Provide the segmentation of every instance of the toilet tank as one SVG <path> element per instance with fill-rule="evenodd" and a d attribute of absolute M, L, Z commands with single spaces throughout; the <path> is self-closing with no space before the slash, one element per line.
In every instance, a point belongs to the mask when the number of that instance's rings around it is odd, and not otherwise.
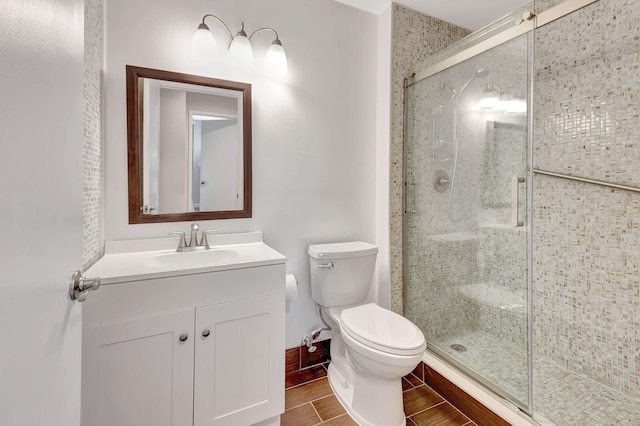
<path fill-rule="evenodd" d="M 318 244 L 309 246 L 308 251 L 310 262 L 311 292 L 313 300 L 319 305 L 329 307 L 356 304 L 365 300 L 372 282 L 378 248 L 373 245 L 362 242 L 346 242 L 344 243 Z"/>

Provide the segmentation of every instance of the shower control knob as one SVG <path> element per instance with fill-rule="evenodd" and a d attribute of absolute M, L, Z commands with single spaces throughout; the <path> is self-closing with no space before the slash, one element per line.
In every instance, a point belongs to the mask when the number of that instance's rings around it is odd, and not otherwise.
<path fill-rule="evenodd" d="M 185 342 L 188 338 L 188 334 L 186 333 L 182 333 L 181 335 L 180 333 L 179 340 L 181 342 Z"/>
<path fill-rule="evenodd" d="M 210 335 L 210 330 L 208 329 L 204 329 L 202 332 L 202 336 L 206 338 L 207 337 Z"/>

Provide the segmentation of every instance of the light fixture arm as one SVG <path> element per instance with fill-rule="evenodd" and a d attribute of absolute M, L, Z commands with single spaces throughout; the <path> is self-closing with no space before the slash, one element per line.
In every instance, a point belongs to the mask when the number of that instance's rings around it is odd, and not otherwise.
<path fill-rule="evenodd" d="M 274 43 L 282 45 L 281 44 L 281 42 L 280 42 L 278 33 L 273 28 L 267 27 L 262 27 L 264 28 L 260 28 L 252 32 L 250 36 L 249 35 L 249 39 L 250 41 L 253 37 L 255 35 L 260 32 L 266 31 L 270 31 L 274 33 L 276 37 L 274 41 Z"/>
<path fill-rule="evenodd" d="M 230 36 L 230 39 L 233 40 L 233 34 L 232 32 L 225 22 L 218 17 L 212 14 L 207 14 L 202 17 L 202 22 L 199 26 L 198 29 L 204 29 L 209 30 L 208 26 L 205 24 L 205 20 L 207 17 L 211 17 L 215 19 L 223 25 L 228 32 Z"/>

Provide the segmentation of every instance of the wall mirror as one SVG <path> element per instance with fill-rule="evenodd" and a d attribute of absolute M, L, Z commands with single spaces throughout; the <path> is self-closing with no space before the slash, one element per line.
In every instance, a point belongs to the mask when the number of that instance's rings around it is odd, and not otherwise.
<path fill-rule="evenodd" d="M 139 67 L 126 66 L 128 140 L 129 208 L 129 224 L 146 223 L 241 218 L 251 217 L 251 84 L 242 83 Z"/>

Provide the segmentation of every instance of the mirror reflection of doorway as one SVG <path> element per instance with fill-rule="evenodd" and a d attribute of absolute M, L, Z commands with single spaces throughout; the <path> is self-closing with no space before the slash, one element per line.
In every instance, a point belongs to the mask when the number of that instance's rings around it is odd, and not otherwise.
<path fill-rule="evenodd" d="M 236 117 L 191 112 L 192 133 L 191 180 L 191 211 L 217 211 L 234 210 L 242 208 L 242 201 L 238 189 L 242 183 L 238 174 L 238 162 L 242 160 L 238 140 L 238 121 Z"/>

